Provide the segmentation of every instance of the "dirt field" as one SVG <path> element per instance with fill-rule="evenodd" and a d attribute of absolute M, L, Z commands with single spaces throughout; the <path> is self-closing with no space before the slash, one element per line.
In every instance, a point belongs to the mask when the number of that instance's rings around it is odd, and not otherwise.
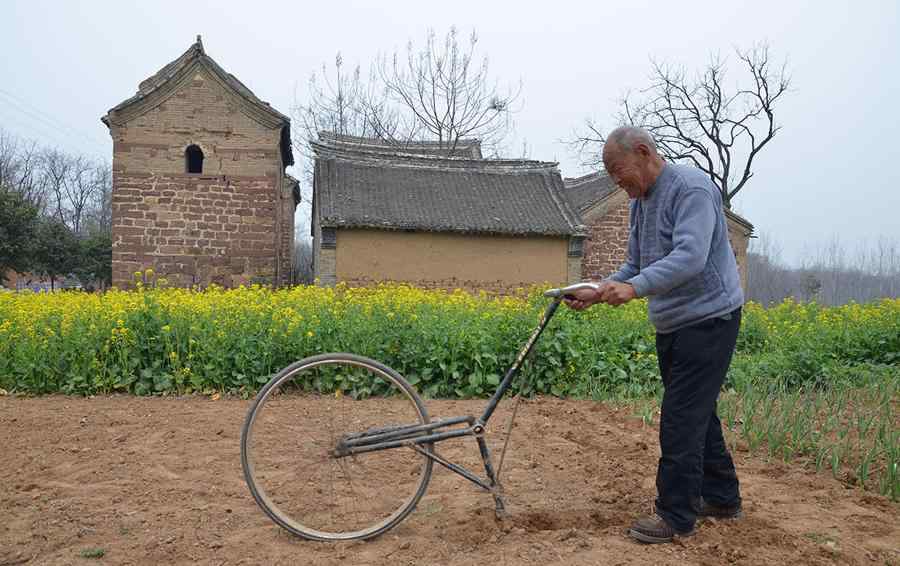
<path fill-rule="evenodd" d="M 503 474 L 512 517 L 502 523 L 494 520 L 492 498 L 439 466 L 417 510 L 395 529 L 374 541 L 333 544 L 313 543 L 294 538 L 272 523 L 253 502 L 241 475 L 238 434 L 249 402 L 229 399 L 108 397 L 91 399 L 56 397 L 29 399 L 0 396 L 0 566 L 24 564 L 217 564 L 487 565 L 780 564 L 900 564 L 900 506 L 882 497 L 847 488 L 829 476 L 738 452 L 735 457 L 745 499 L 745 518 L 739 521 L 702 521 L 695 536 L 672 545 L 642 546 L 627 539 L 623 531 L 635 516 L 649 511 L 654 492 L 657 430 L 624 411 L 596 403 L 539 399 L 521 404 Z M 471 439 L 440 444 L 440 452 L 477 470 L 477 447 Z M 478 412 L 482 402 L 427 402 L 433 417 Z M 490 424 L 502 430 L 510 405 L 500 409 Z M 82 556 L 96 549 L 104 550 L 101 559 Z M 494 447 L 502 442 L 502 431 L 490 439 Z"/>

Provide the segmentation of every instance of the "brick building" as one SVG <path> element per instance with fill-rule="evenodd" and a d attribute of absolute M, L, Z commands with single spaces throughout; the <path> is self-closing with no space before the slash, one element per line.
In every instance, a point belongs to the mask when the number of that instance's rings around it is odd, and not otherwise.
<path fill-rule="evenodd" d="M 376 281 L 402 281 L 429 288 L 458 288 L 504 292 L 516 287 L 542 283 L 562 284 L 579 281 L 581 274 L 581 244 L 585 234 L 575 214 L 561 195 L 563 182 L 556 164 L 536 161 L 482 159 L 479 142 L 468 140 L 449 151 L 427 142 L 405 143 L 401 148 L 376 141 L 323 134 L 313 146 L 316 155 L 312 207 L 314 274 L 324 285 L 342 281 L 352 285 L 366 285 Z"/>
<path fill-rule="evenodd" d="M 294 212 L 301 196 L 296 182 L 284 170 L 293 163 L 289 118 L 261 100 L 205 53 L 200 37 L 186 52 L 140 84 L 136 94 L 113 108 L 101 119 L 108 127 L 113 140 L 113 192 L 112 196 L 113 286 L 129 286 L 133 272 L 150 268 L 176 286 L 216 284 L 231 286 L 244 282 L 266 282 L 278 285 L 290 282 L 294 229 Z"/>
<path fill-rule="evenodd" d="M 583 279 L 597 280 L 607 276 L 617 270 L 625 260 L 629 230 L 629 199 L 624 190 L 617 188 L 606 173 L 592 173 L 581 177 L 564 179 L 564 193 L 572 208 L 581 216 L 581 223 L 587 226 L 588 235 L 584 243 L 582 274 Z M 742 283 L 746 290 L 748 243 L 754 226 L 745 219 L 729 210 L 726 210 L 729 238 L 736 257 Z"/>

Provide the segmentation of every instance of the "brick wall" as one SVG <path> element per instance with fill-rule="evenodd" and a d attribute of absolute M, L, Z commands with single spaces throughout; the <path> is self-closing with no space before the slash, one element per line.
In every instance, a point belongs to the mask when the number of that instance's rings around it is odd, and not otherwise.
<path fill-rule="evenodd" d="M 589 228 L 589 234 L 584 243 L 584 253 L 582 267 L 582 279 L 587 280 L 598 280 L 606 277 L 617 270 L 626 259 L 629 230 L 629 201 L 625 194 L 610 196 L 608 206 L 585 216 L 585 221 Z"/>
<path fill-rule="evenodd" d="M 201 67 L 190 81 L 159 105 L 121 125 L 110 125 L 113 142 L 113 285 L 128 287 L 134 271 L 152 268 L 174 286 L 215 283 L 230 286 L 246 281 L 263 281 L 280 284 L 289 282 L 293 239 L 294 196 L 284 186 L 284 173 L 280 151 L 280 128 L 265 127 L 242 112 L 242 101 Z M 186 174 L 185 149 L 191 144 L 201 147 L 204 157 L 202 174 Z"/>
<path fill-rule="evenodd" d="M 255 280 L 272 282 L 275 274 L 275 216 L 276 198 L 271 179 L 265 177 L 237 179 L 184 174 L 172 175 L 128 174 L 116 171 L 114 175 L 113 210 L 113 284 L 119 286 L 128 286 L 135 271 L 151 268 L 160 276 L 167 278 L 170 284 L 180 286 L 216 284 L 230 286 Z"/>

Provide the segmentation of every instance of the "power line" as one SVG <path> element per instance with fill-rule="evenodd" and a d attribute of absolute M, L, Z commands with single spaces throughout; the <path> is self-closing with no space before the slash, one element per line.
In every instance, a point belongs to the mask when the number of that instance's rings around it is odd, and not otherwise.
<path fill-rule="evenodd" d="M 84 153 L 83 144 L 78 144 L 72 141 L 70 137 L 60 137 L 60 132 L 40 122 L 29 121 L 23 119 L 21 114 L 16 114 L 10 113 L 5 115 L 4 120 L 20 125 L 19 126 L 24 133 L 22 136 L 25 141 L 29 141 L 34 140 L 35 136 L 33 132 L 37 130 L 40 137 L 51 140 L 53 145 L 66 148 L 71 151 L 75 151 L 79 153 Z M 4 110 L 4 106 L 0 105 L 0 111 Z"/>
<path fill-rule="evenodd" d="M 27 101 L 16 95 L 4 89 L 0 88 L 0 93 L 10 99 L 21 107 L 22 106 L 39 115 L 38 118 L 49 122 L 55 126 L 69 131 L 84 138 L 89 141 L 96 144 L 104 145 L 105 144 L 93 136 L 58 119 L 52 115 L 43 111 Z"/>
<path fill-rule="evenodd" d="M 65 123 L 6 90 L 0 87 L 0 95 L 7 97 L 6 104 L 16 107 L 17 110 L 45 123 L 52 127 L 70 132 L 68 135 L 76 135 L 106 150 L 108 146 L 91 135 L 84 132 Z"/>

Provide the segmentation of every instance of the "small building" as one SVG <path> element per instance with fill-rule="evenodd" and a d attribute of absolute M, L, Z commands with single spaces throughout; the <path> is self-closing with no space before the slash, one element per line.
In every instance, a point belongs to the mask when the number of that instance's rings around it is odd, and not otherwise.
<path fill-rule="evenodd" d="M 585 230 L 562 194 L 564 184 L 556 163 L 522 160 L 481 159 L 480 143 L 469 139 L 451 148 L 425 142 L 397 145 L 325 133 L 312 146 L 315 156 L 312 217 L 314 275 L 323 285 L 342 281 L 352 285 L 366 285 L 379 281 L 407 282 L 426 288 L 459 288 L 507 292 L 514 288 L 540 283 L 563 284 L 580 281 L 582 266 L 581 253 Z"/>
<path fill-rule="evenodd" d="M 152 268 L 157 275 L 166 277 L 172 286 L 216 283 L 227 287 L 250 281 L 282 285 L 290 282 L 294 229 L 294 212 L 301 196 L 296 182 L 284 169 L 293 164 L 289 118 L 255 96 L 243 83 L 223 69 L 206 53 L 200 38 L 182 55 L 139 84 L 137 93 L 111 109 L 103 118 L 113 140 L 112 251 L 113 286 L 129 286 L 134 272 Z"/>
<path fill-rule="evenodd" d="M 627 253 L 630 202 L 627 193 L 616 186 L 605 172 L 595 172 L 584 176 L 564 179 L 564 194 L 570 205 L 579 215 L 581 223 L 587 226 L 588 235 L 585 242 L 581 277 L 585 280 L 597 280 L 606 277 L 617 270 L 624 263 Z M 729 239 L 735 254 L 743 288 L 747 286 L 747 251 L 749 240 L 753 232 L 753 224 L 730 210 L 725 210 L 729 233 Z"/>

